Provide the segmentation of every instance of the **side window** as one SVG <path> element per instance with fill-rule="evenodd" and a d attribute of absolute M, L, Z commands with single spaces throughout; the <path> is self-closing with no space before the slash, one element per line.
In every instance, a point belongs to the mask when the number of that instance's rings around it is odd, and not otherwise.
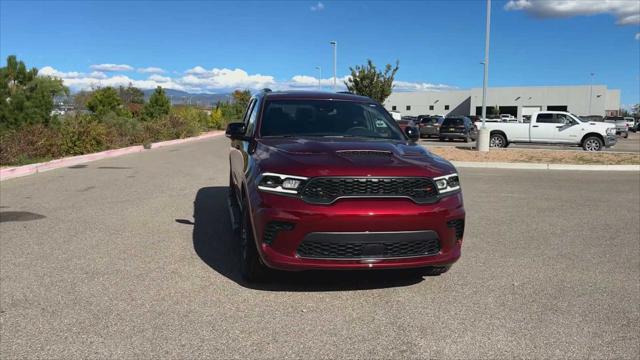
<path fill-rule="evenodd" d="M 248 107 L 248 113 L 245 117 L 244 121 L 246 129 L 246 134 L 248 135 L 252 135 L 254 131 L 259 106 L 255 105 L 258 103 L 257 102 L 254 98 L 250 103 Z"/>
<path fill-rule="evenodd" d="M 563 124 L 567 124 L 572 122 L 572 119 L 568 116 L 564 114 L 556 114 L 556 123 Z"/>
<path fill-rule="evenodd" d="M 536 120 L 537 123 L 554 123 L 554 116 L 553 114 L 543 113 L 537 115 Z"/>
<path fill-rule="evenodd" d="M 429 105 L 429 110 L 434 110 L 434 105 Z"/>
<path fill-rule="evenodd" d="M 392 107 L 392 111 L 396 111 L 397 109 L 397 108 L 394 104 Z"/>

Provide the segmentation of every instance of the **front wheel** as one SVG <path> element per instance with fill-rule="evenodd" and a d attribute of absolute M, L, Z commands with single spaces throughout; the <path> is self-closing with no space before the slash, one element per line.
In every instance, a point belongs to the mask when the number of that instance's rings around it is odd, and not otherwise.
<path fill-rule="evenodd" d="M 506 138 L 503 135 L 495 133 L 497 134 L 492 134 L 490 137 L 490 147 L 503 148 L 507 147 L 507 142 Z"/>
<path fill-rule="evenodd" d="M 586 151 L 600 151 L 604 145 L 602 140 L 599 137 L 593 136 L 586 138 L 583 143 L 583 149 Z"/>
<path fill-rule="evenodd" d="M 251 225 L 251 221 L 249 217 L 249 212 L 245 204 L 242 211 L 242 217 L 240 229 L 240 271 L 243 278 L 249 282 L 259 282 L 266 279 L 268 270 L 262 262 L 258 253 L 254 239 L 253 232 Z"/>

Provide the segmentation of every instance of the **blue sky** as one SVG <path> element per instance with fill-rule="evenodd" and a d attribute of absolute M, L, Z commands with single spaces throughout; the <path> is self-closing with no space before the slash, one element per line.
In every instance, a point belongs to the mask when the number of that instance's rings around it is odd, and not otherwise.
<path fill-rule="evenodd" d="M 402 91 L 478 87 L 482 86 L 482 67 L 479 63 L 484 55 L 485 1 L 362 1 L 206 2 L 168 1 L 152 2 L 98 1 L 41 2 L 0 0 L 0 56 L 15 54 L 29 65 L 39 67 L 42 73 L 61 77 L 74 89 L 132 82 L 139 87 L 162 86 L 196 92 L 221 92 L 238 87 L 306 88 L 317 86 L 318 66 L 323 68 L 323 86 L 331 84 L 332 54 L 330 40 L 338 40 L 338 77 L 347 76 L 349 66 L 364 63 L 369 57 L 378 65 L 400 61 L 396 87 Z M 490 86 L 588 84 L 594 72 L 594 83 L 621 89 L 623 105 L 640 102 L 640 2 L 633 0 L 558 0 L 560 7 L 549 1 L 526 0 L 500 1 L 493 0 Z"/>

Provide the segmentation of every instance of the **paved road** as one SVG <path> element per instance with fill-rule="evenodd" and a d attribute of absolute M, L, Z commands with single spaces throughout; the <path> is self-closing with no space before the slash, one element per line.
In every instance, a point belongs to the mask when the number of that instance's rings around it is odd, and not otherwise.
<path fill-rule="evenodd" d="M 630 133 L 628 138 L 626 139 L 619 137 L 618 139 L 618 143 L 612 147 L 604 150 L 604 151 L 617 152 L 631 152 L 640 153 L 640 133 Z M 562 150 L 567 150 L 582 151 L 581 147 L 562 145 L 545 145 L 523 144 L 512 144 L 506 149 L 539 149 Z M 465 143 L 461 141 L 449 141 L 441 142 L 437 139 L 433 138 L 421 139 L 420 143 L 428 147 L 431 146 L 445 146 L 468 147 L 475 147 L 475 142 Z"/>
<path fill-rule="evenodd" d="M 2 182 L 0 206 L 0 358 L 257 358 L 497 358 L 638 358 L 640 354 L 640 175 L 633 173 L 461 170 L 468 217 L 468 227 L 461 261 L 444 276 L 423 279 L 406 272 L 313 273 L 282 276 L 273 285 L 249 286 L 240 282 L 225 199 L 227 178 L 226 139 L 218 139 L 149 151 Z"/>

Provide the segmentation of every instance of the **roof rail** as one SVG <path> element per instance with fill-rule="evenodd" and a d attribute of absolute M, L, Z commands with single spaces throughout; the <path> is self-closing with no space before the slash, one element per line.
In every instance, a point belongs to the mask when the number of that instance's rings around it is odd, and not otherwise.
<path fill-rule="evenodd" d="M 336 93 L 345 94 L 355 94 L 349 91 L 339 91 Z"/>

